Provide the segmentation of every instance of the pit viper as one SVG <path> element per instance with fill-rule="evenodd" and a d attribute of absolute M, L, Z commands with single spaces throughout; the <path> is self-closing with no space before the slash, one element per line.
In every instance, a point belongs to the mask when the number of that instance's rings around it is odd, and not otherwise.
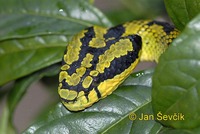
<path fill-rule="evenodd" d="M 162 22 L 150 20 L 139 20 L 125 23 L 114 27 L 108 28 L 97 26 L 90 27 L 83 30 L 74 36 L 68 44 L 62 60 L 61 70 L 59 74 L 59 80 L 58 93 L 64 106 L 71 111 L 76 111 L 83 110 L 103 98 L 111 94 L 132 72 L 140 60 L 141 61 L 154 61 L 158 62 L 160 56 L 168 47 L 173 40 L 179 33 L 179 31 L 169 24 L 165 22 Z"/>

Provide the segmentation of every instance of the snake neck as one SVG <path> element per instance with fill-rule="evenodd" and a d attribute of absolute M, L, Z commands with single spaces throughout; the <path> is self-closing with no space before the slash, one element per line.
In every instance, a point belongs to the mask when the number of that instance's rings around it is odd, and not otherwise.
<path fill-rule="evenodd" d="M 140 61 L 154 61 L 158 62 L 159 60 L 160 55 L 166 50 L 173 40 L 174 39 L 178 36 L 179 32 L 178 30 L 173 27 L 175 26 L 173 26 L 168 23 L 156 21 L 144 20 L 140 20 L 142 21 L 136 21 L 128 22 L 123 25 L 125 29 L 124 32 L 123 36 L 125 36 L 133 34 L 137 34 L 142 37 L 142 50 L 141 54 Z"/>

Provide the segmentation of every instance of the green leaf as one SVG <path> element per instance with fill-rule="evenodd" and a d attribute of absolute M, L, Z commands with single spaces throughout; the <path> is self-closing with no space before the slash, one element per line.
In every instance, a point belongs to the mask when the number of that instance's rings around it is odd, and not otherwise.
<path fill-rule="evenodd" d="M 15 134 L 15 130 L 12 124 L 11 122 L 10 124 L 9 117 L 10 119 L 10 114 L 9 110 L 8 105 L 5 105 L 2 111 L 2 113 L 0 117 L 1 117 L 0 120 L 0 133 L 2 134 L 7 133 L 11 134 Z"/>
<path fill-rule="evenodd" d="M 75 33 L 86 27 L 96 24 L 110 26 L 110 23 L 102 13 L 95 8 L 90 5 L 87 1 L 81 0 L 74 1 L 70 0 L 42 0 L 44 1 L 36 0 L 33 1 L 29 0 L 9 0 L 5 1 L 0 1 L 0 30 L 1 28 L 0 35 L 0 54 L 0 68 L 1 72 L 0 79 L 0 86 L 10 81 L 21 77 L 27 75 L 40 69 L 61 61 L 62 55 L 64 54 L 65 48 L 69 38 Z"/>
<path fill-rule="evenodd" d="M 16 80 L 15 84 L 13 88 L 9 93 L 7 97 L 6 105 L 3 108 L 3 113 L 0 122 L 0 133 L 15 133 L 14 130 L 15 132 L 13 125 L 13 119 L 14 111 L 17 105 L 22 98 L 22 97 L 25 93 L 27 89 L 31 84 L 34 81 L 38 80 L 44 76 L 54 75 L 58 73 L 59 71 L 59 65 L 54 65 L 47 68 L 41 70 L 37 72 L 22 78 Z"/>
<path fill-rule="evenodd" d="M 30 38 L 10 40 L 4 41 L 0 43 L 0 68 L 1 72 L 0 79 L 0 85 L 4 84 L 9 81 L 29 74 L 42 68 L 46 67 L 55 63 L 61 61 L 66 45 L 67 38 L 66 36 L 56 35 L 52 35 L 50 36 L 42 36 L 38 37 L 38 36 Z"/>
<path fill-rule="evenodd" d="M 152 86 L 152 79 L 151 79 L 154 72 L 154 70 L 152 69 L 147 69 L 149 70 L 142 71 L 135 73 L 131 74 L 122 84 L 123 85 L 134 85 L 138 86 L 138 85 L 150 87 Z"/>
<path fill-rule="evenodd" d="M 103 131 L 102 133 L 117 134 L 115 133 L 126 134 L 135 133 L 142 134 L 146 133 L 150 134 L 154 134 L 159 132 L 162 127 L 160 124 L 151 119 L 152 118 L 147 119 L 142 116 L 146 115 L 149 116 L 153 115 L 151 103 L 147 103 L 149 104 L 144 105 L 140 108 L 139 109 L 134 111 L 134 113 L 137 117 L 137 119 L 133 121 L 130 121 L 131 117 L 133 113 L 129 113 L 129 117 L 130 118 L 126 117 L 118 121 L 114 124 L 111 124 L 109 128 Z"/>
<path fill-rule="evenodd" d="M 141 113 L 152 114 L 151 103 L 151 89 L 149 86 L 139 85 L 123 85 L 110 95 L 109 96 L 83 111 L 79 112 L 70 112 L 60 103 L 53 109 L 43 118 L 28 128 L 23 134 L 44 133 L 87 133 L 93 133 L 91 134 L 100 133 L 132 133 L 133 131 L 139 133 L 151 133 L 153 134 L 159 131 L 163 127 L 159 124 L 153 120 L 144 121 L 146 120 L 141 121 L 137 119 L 134 121 L 130 120 L 129 115 L 135 113 L 139 117 Z M 151 77 L 145 78 L 147 77 L 144 75 L 136 78 L 132 77 L 133 82 L 135 79 L 139 83 L 148 79 L 151 79 Z M 149 74 L 149 72 L 144 72 L 144 74 Z"/>
<path fill-rule="evenodd" d="M 123 23 L 127 21 L 129 21 L 141 19 L 150 19 L 155 18 L 159 16 L 162 16 L 166 14 L 165 11 L 166 13 L 164 6 L 164 1 L 160 0 L 151 0 L 151 2 L 148 1 L 150 0 L 118 0 L 115 5 L 121 5 L 116 8 L 110 9 L 109 8 L 109 12 L 105 12 L 105 13 L 112 22 L 117 25 L 118 24 Z"/>
<path fill-rule="evenodd" d="M 11 38 L 17 38 L 21 37 L 22 38 L 35 35 L 57 34 L 72 35 L 77 32 L 84 28 L 95 24 L 100 25 L 109 26 L 110 23 L 103 14 L 94 7 L 87 1 L 83 0 L 75 0 L 77 1 L 69 0 L 33 0 L 35 1 L 29 0 L 2 0 L 0 3 L 0 30 L 1 28 L 0 35 L 0 40 Z"/>
<path fill-rule="evenodd" d="M 27 89 L 32 83 L 32 82 L 36 81 L 45 76 L 53 75 L 58 74 L 60 65 L 54 64 L 56 65 L 53 65 L 49 67 L 38 71 L 34 73 L 27 76 L 21 78 L 17 80 L 16 81 L 13 88 L 9 93 L 7 99 L 9 100 L 7 101 L 10 114 L 10 120 L 12 120 L 12 116 L 15 109 L 17 105 L 22 98 L 22 97 L 25 93 Z"/>
<path fill-rule="evenodd" d="M 168 13 L 170 17 L 174 23 L 176 27 L 180 30 L 183 30 L 188 22 L 194 18 L 199 12 L 200 14 L 200 7 L 199 0 L 164 0 L 166 7 Z"/>
<path fill-rule="evenodd" d="M 166 128 L 162 128 L 159 134 L 199 134 L 200 132 L 200 128 L 190 129 L 189 130 L 183 129 L 178 129 Z"/>
<path fill-rule="evenodd" d="M 168 51 L 161 56 L 160 61 L 155 71 L 153 79 L 153 89 L 152 94 L 153 108 L 156 115 L 160 110 L 162 114 L 169 115 L 173 115 L 176 113 L 182 113 L 184 116 L 184 120 L 160 120 L 164 125 L 169 126 L 176 128 L 193 128 L 200 127 L 200 84 L 200 72 L 199 74 L 200 66 L 200 39 L 199 41 L 200 33 L 200 14 L 195 19 L 188 24 L 186 28 L 183 32 L 172 44 Z"/>
<path fill-rule="evenodd" d="M 162 12 L 164 8 L 163 9 L 164 5 L 164 2 L 159 0 L 151 0 L 151 2 L 148 1 L 150 0 L 119 0 L 123 3 L 122 4 L 126 6 L 133 15 L 134 16 L 136 16 L 140 18 L 149 18 L 154 17 Z"/>

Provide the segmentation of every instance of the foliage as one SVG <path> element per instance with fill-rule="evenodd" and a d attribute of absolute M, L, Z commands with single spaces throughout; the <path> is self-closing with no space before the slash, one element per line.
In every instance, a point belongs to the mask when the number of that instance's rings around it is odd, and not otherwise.
<path fill-rule="evenodd" d="M 200 7 L 199 0 L 191 0 L 193 1 L 189 0 L 164 0 L 166 5 L 166 9 L 167 9 L 169 15 L 178 29 L 183 30 L 189 21 L 191 21 L 195 16 L 199 14 L 199 11 Z"/>
<path fill-rule="evenodd" d="M 187 25 L 185 29 L 179 37 L 179 38 L 172 43 L 172 47 L 170 47 L 168 51 L 160 58 L 160 63 L 157 67 L 154 74 L 153 81 L 153 106 L 156 114 L 160 111 L 164 114 L 169 115 L 176 113 L 182 113 L 184 116 L 184 120 L 171 121 L 169 120 L 161 122 L 164 124 L 176 128 L 193 128 L 200 127 L 200 99 L 199 101 L 200 93 L 200 74 L 197 72 L 200 68 L 200 52 L 199 54 L 200 46 L 200 42 L 199 38 L 200 32 L 200 15 L 199 15 Z"/>
<path fill-rule="evenodd" d="M 80 112 L 69 112 L 58 102 L 44 117 L 40 118 L 32 125 L 23 132 L 27 134 L 38 133 L 122 133 L 149 133 L 153 134 L 157 133 L 164 134 L 170 133 L 183 134 L 200 133 L 200 108 L 199 104 L 200 88 L 200 73 L 197 72 L 200 68 L 200 51 L 199 47 L 200 25 L 200 15 L 196 16 L 199 12 L 199 5 L 197 0 L 165 0 L 165 5 L 169 16 L 177 27 L 181 30 L 181 34 L 172 44 L 168 51 L 162 55 L 159 63 L 155 70 L 147 70 L 137 73 L 132 74 L 114 93 L 85 110 Z M 60 62 L 68 40 L 76 33 L 82 29 L 89 26 L 96 25 L 111 26 L 111 23 L 104 14 L 92 5 L 93 0 L 78 0 L 74 1 L 70 0 L 33 0 L 4 0 L 0 2 L 0 68 L 1 72 L 0 79 L 0 84 L 3 88 L 8 82 L 14 81 L 14 84 L 9 91 L 0 122 L 0 133 L 15 133 L 16 131 L 13 126 L 13 114 L 16 107 L 25 94 L 29 86 L 35 81 L 40 79 L 45 76 L 55 76 L 59 71 Z M 133 18 L 145 18 L 145 13 L 156 14 L 161 10 L 153 6 L 149 6 L 149 4 L 142 4 L 146 10 L 137 10 L 138 17 L 129 4 L 127 10 L 131 10 L 130 16 L 133 15 Z M 175 113 L 180 113 L 184 114 L 185 120 L 180 121 L 170 120 L 165 120 L 155 121 L 156 115 L 160 112 L 166 115 L 172 115 Z M 155 119 L 145 120 L 139 120 L 141 114 L 154 115 Z M 130 0 L 125 0 L 124 5 L 133 2 Z M 135 112 L 137 119 L 133 120 Z M 160 3 L 160 0 L 153 0 Z M 147 0 L 141 2 L 146 3 Z M 154 16 L 150 15 L 147 18 Z M 148 11 L 152 9 L 152 12 Z"/>

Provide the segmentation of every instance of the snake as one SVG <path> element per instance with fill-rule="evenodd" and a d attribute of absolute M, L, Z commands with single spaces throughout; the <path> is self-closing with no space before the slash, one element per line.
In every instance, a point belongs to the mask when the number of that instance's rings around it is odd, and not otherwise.
<path fill-rule="evenodd" d="M 58 93 L 60 97 L 62 103 L 68 110 L 73 111 L 80 111 L 85 109 L 93 105 L 93 104 L 109 95 L 132 73 L 134 69 L 140 61 L 153 61 L 158 62 L 160 57 L 165 51 L 169 46 L 173 40 L 178 36 L 179 32 L 174 26 L 168 23 L 154 20 L 134 20 L 109 28 L 104 27 L 100 26 L 93 26 L 85 29 L 74 35 L 70 41 L 69 41 L 63 57 L 62 62 L 61 68 L 59 74 L 59 78 Z"/>

